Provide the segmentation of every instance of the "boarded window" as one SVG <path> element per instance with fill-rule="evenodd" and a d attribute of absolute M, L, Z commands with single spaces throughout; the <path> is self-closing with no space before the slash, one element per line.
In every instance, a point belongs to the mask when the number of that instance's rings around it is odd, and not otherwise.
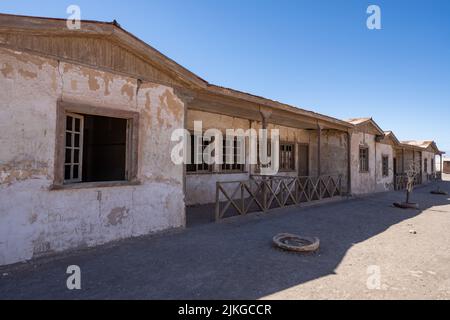
<path fill-rule="evenodd" d="M 295 145 L 293 144 L 286 144 L 282 143 L 281 145 L 280 143 L 279 161 L 280 165 L 280 169 L 286 171 L 294 171 L 295 169 Z"/>
<path fill-rule="evenodd" d="M 127 130 L 127 120 L 123 119 L 91 115 L 68 113 L 66 117 L 65 144 L 64 179 L 64 183 L 91 182 L 121 181 L 126 180 L 126 152 Z"/>
<path fill-rule="evenodd" d="M 389 156 L 383 156 L 382 159 L 382 175 L 385 177 L 389 176 Z"/>
<path fill-rule="evenodd" d="M 369 148 L 367 147 L 360 147 L 359 152 L 359 158 L 360 172 L 364 173 L 369 172 Z"/>
<path fill-rule="evenodd" d="M 223 163 L 221 168 L 223 172 L 243 172 L 245 167 L 245 140 L 239 137 L 234 137 L 232 140 L 230 139 L 227 144 L 227 139 L 223 139 Z"/>

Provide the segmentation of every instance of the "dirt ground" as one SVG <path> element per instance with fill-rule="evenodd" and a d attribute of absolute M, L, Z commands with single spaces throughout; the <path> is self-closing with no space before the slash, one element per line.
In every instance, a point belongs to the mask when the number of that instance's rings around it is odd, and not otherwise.
<path fill-rule="evenodd" d="M 229 219 L 219 223 L 205 223 L 192 226 L 184 230 L 120 242 L 110 245 L 39 260 L 24 264 L 0 269 L 0 299 L 7 299 L 95 299 L 333 299 L 450 299 L 450 196 L 431 195 L 430 191 L 437 186 L 433 184 L 415 190 L 412 200 L 420 204 L 420 210 L 405 210 L 394 208 L 391 203 L 404 199 L 404 192 L 390 192 L 308 208 L 291 208 L 274 211 L 268 214 L 256 214 Z M 318 253 L 307 255 L 288 253 L 272 248 L 271 239 L 275 234 L 285 232 L 319 237 L 322 243 Z M 68 290 L 66 286 L 68 265 L 78 265 L 81 269 L 81 290 Z M 444 181 L 438 184 L 450 193 L 450 177 L 446 176 Z"/>

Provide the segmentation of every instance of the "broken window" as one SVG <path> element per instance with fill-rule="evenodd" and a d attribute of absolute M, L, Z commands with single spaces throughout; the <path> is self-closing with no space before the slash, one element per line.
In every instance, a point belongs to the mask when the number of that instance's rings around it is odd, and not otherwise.
<path fill-rule="evenodd" d="M 389 176 L 389 156 L 383 156 L 382 159 L 382 175 L 385 177 Z"/>
<path fill-rule="evenodd" d="M 369 172 L 369 148 L 367 147 L 361 146 L 359 150 L 359 156 L 360 172 L 365 173 Z"/>
<path fill-rule="evenodd" d="M 280 143 L 280 150 L 279 154 L 280 160 L 279 158 L 280 169 L 286 171 L 295 171 L 295 145 L 293 144 L 286 144 L 282 143 L 281 145 Z"/>

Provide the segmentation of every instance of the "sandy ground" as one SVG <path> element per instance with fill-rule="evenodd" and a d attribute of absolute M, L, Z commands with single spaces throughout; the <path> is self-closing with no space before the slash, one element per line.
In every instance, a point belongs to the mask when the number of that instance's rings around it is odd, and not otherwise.
<path fill-rule="evenodd" d="M 0 299 L 51 299 L 55 298 L 70 299 L 265 299 L 450 299 L 450 197 L 432 195 L 428 192 L 437 185 L 429 185 L 414 191 L 413 200 L 420 203 L 421 210 L 403 210 L 392 207 L 392 202 L 404 199 L 404 193 L 391 192 L 309 208 L 290 208 L 263 214 L 234 218 L 218 223 L 196 225 L 185 230 L 149 237 L 119 242 L 112 245 L 67 254 L 0 269 Z M 271 238 L 281 231 L 320 237 L 321 247 L 317 254 L 303 255 L 283 252 L 272 247 Z M 80 265 L 82 289 L 71 291 L 66 288 L 67 266 Z M 450 181 L 440 182 L 442 188 L 450 193 Z"/>

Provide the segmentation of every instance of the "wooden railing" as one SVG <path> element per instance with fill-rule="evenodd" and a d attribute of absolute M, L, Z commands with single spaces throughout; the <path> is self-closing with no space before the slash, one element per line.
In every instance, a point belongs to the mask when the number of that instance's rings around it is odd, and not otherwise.
<path fill-rule="evenodd" d="M 442 173 L 440 172 L 434 172 L 430 174 L 427 174 L 427 180 L 430 181 L 441 181 L 442 179 Z"/>
<path fill-rule="evenodd" d="M 318 177 L 299 177 L 277 176 L 251 176 L 249 180 L 245 181 L 216 182 L 216 220 L 219 220 L 229 215 L 244 215 L 250 212 L 254 212 L 261 211 L 265 212 L 272 209 L 298 205 L 306 202 L 317 201 L 342 195 L 342 175 L 327 175 Z"/>
<path fill-rule="evenodd" d="M 395 190 L 405 190 L 407 186 L 408 179 L 406 174 L 399 174 L 394 177 L 395 182 L 394 183 Z M 422 184 L 422 177 L 419 175 L 417 175 L 414 179 L 414 186 Z"/>

